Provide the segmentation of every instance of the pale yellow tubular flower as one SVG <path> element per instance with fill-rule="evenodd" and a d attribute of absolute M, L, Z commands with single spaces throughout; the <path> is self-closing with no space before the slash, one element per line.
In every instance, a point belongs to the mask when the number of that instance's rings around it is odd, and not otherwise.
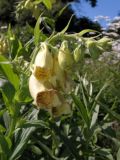
<path fill-rule="evenodd" d="M 50 79 L 50 83 L 58 90 L 60 90 L 66 93 L 70 92 L 72 88 L 72 84 L 71 83 L 70 78 L 68 78 L 68 76 L 67 72 L 61 69 L 59 65 L 58 58 L 58 54 L 56 54 L 55 56 L 54 54 L 53 69 L 53 74 L 51 78 Z"/>
<path fill-rule="evenodd" d="M 36 79 L 34 75 L 31 75 L 29 79 L 29 90 L 31 95 L 34 100 L 36 100 L 36 97 L 39 92 L 47 90 L 46 89 L 45 85 L 42 84 L 44 83 L 41 83 Z"/>
<path fill-rule="evenodd" d="M 41 45 L 41 48 L 37 55 L 35 59 L 33 73 L 34 75 L 37 79 L 42 81 L 47 80 L 49 79 L 52 73 L 53 65 L 53 60 L 52 53 L 50 53 L 47 45 L 44 41 Z"/>
<path fill-rule="evenodd" d="M 85 52 L 86 49 L 84 45 L 80 44 L 82 45 L 77 46 L 74 51 L 74 59 L 76 63 L 83 61 Z"/>
<path fill-rule="evenodd" d="M 65 102 L 63 102 L 63 104 L 61 106 L 52 108 L 52 113 L 54 117 L 58 117 L 64 114 L 64 115 L 68 115 L 72 113 L 71 107 L 69 103 Z"/>
<path fill-rule="evenodd" d="M 33 99 L 34 99 L 34 103 L 38 108 L 51 109 L 53 107 L 60 106 L 61 104 L 61 102 L 59 98 L 56 90 L 54 89 L 52 89 L 51 84 L 46 82 L 47 83 L 43 83 L 37 80 L 34 75 L 31 75 L 29 81 L 29 87 L 30 93 Z"/>
<path fill-rule="evenodd" d="M 58 54 L 55 54 L 53 60 L 53 68 L 52 77 L 50 79 L 50 84 L 51 82 L 53 86 L 58 89 L 62 89 L 63 90 L 65 86 L 65 73 L 60 67 L 58 61 Z"/>
<path fill-rule="evenodd" d="M 74 62 L 73 56 L 70 52 L 69 48 L 68 47 L 68 42 L 67 41 L 63 41 L 59 50 L 58 59 L 59 65 L 62 70 L 66 70 L 66 71 L 71 69 Z"/>

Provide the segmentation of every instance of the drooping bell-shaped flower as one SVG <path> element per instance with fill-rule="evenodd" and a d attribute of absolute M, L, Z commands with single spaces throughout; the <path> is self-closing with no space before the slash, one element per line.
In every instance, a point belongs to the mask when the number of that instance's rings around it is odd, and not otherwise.
<path fill-rule="evenodd" d="M 59 89 L 63 89 L 65 86 L 65 73 L 60 67 L 58 61 L 58 54 L 55 54 L 53 60 L 53 67 L 52 78 L 51 76 L 50 81 L 55 88 Z"/>
<path fill-rule="evenodd" d="M 49 82 L 43 83 L 37 80 L 34 75 L 31 75 L 29 81 L 29 87 L 30 93 L 33 99 L 34 99 L 34 103 L 38 108 L 51 109 L 53 107 L 60 106 L 61 104 L 61 102 L 58 96 L 57 90 L 53 89 L 50 83 Z"/>
<path fill-rule="evenodd" d="M 76 63 L 77 61 L 77 63 L 83 60 L 84 58 L 85 50 L 85 46 L 83 45 L 79 45 L 79 46 L 75 48 L 74 53 L 74 59 Z"/>
<path fill-rule="evenodd" d="M 41 45 L 41 48 L 36 57 L 35 60 L 33 67 L 33 73 L 36 78 L 37 79 L 42 81 L 49 80 L 47 79 L 51 76 L 53 68 L 53 59 L 52 54 L 49 50 L 47 45 L 44 41 Z"/>
<path fill-rule="evenodd" d="M 58 54 L 56 54 L 55 56 L 54 54 L 53 67 L 53 74 L 51 78 L 50 79 L 50 83 L 52 83 L 52 84 L 56 89 L 61 91 L 67 93 L 71 90 L 72 86 L 70 82 L 70 79 L 66 71 L 62 70 L 60 67 L 58 60 Z"/>

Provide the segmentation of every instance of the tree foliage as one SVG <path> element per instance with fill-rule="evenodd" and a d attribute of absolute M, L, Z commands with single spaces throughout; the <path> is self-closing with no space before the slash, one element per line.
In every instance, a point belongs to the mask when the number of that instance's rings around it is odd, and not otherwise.
<path fill-rule="evenodd" d="M 42 5 L 41 4 L 36 7 L 38 8 L 32 8 L 28 7 L 21 10 L 21 9 L 16 10 L 16 8 L 20 2 L 21 4 L 25 1 L 17 0 L 1 0 L 0 3 L 0 16 L 2 21 L 0 22 L 8 23 L 12 23 L 10 24 L 14 25 L 18 24 L 25 25 L 27 21 L 30 25 L 34 26 L 36 22 L 36 16 L 38 17 L 43 10 L 44 13 L 44 6 Z M 51 15 L 54 19 L 56 17 L 55 22 L 57 32 L 58 31 L 59 31 L 65 27 L 72 14 L 74 14 L 70 7 L 69 6 L 65 9 L 61 15 L 54 16 L 58 13 L 58 11 L 65 7 L 65 5 L 76 1 L 77 2 L 76 0 L 68 0 L 62 1 L 64 0 L 59 0 L 58 2 L 53 5 L 53 10 L 48 12 L 47 15 L 47 16 Z M 78 19 L 74 16 L 74 17 L 71 24 L 69 28 L 69 31 L 73 32 L 77 32 L 81 30 L 86 28 L 90 28 L 98 30 L 100 30 L 100 28 L 99 24 L 92 22 L 89 18 L 85 17 Z M 87 0 L 93 7 L 96 6 L 97 2 L 96 0 Z M 21 5 L 21 8 L 23 8 L 23 5 Z M 82 26 L 81 24 L 82 21 Z M 62 20 L 62 24 L 61 22 Z"/>

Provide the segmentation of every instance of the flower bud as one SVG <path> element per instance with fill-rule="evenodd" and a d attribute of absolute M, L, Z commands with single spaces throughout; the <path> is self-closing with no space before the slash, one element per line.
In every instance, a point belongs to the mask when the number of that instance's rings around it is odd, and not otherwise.
<path fill-rule="evenodd" d="M 42 81 L 46 80 L 51 76 L 53 68 L 53 60 L 52 53 L 49 52 L 48 48 L 46 43 L 42 43 L 41 46 L 41 48 L 37 55 L 35 59 L 33 71 L 34 76 L 39 80 L 43 80 Z"/>
<path fill-rule="evenodd" d="M 73 57 L 69 50 L 68 46 L 68 42 L 67 41 L 63 41 L 59 50 L 58 59 L 59 65 L 62 70 L 68 70 L 72 67 L 73 63 L 74 62 Z"/>
<path fill-rule="evenodd" d="M 98 45 L 104 49 L 106 51 L 110 51 L 112 48 L 112 43 L 110 39 L 106 37 L 104 37 L 99 40 L 98 41 Z"/>
<path fill-rule="evenodd" d="M 90 40 L 89 39 L 86 43 L 87 46 L 89 50 L 90 54 L 93 59 L 97 59 L 99 56 L 99 55 L 103 53 L 103 52 L 102 48 L 98 46 L 96 41 Z"/>
<path fill-rule="evenodd" d="M 31 95 L 34 100 L 34 104 L 39 108 L 49 109 L 53 107 L 55 107 L 61 105 L 61 100 L 60 102 L 59 98 L 57 94 L 57 92 L 54 88 L 53 90 L 52 87 L 50 83 L 42 83 L 35 78 L 34 75 L 31 75 L 29 81 L 29 90 Z"/>
<path fill-rule="evenodd" d="M 77 63 L 83 60 L 84 59 L 85 47 L 86 46 L 80 45 L 82 46 L 78 46 L 74 51 L 74 59 L 76 63 L 77 61 Z"/>

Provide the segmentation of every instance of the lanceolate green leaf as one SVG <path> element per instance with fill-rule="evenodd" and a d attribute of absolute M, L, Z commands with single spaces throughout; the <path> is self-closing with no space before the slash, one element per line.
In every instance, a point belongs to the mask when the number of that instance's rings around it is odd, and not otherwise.
<path fill-rule="evenodd" d="M 5 114 L 6 109 L 4 108 L 5 109 L 1 109 L 0 112 L 0 117 L 3 116 L 4 112 Z"/>
<path fill-rule="evenodd" d="M 43 0 L 43 2 L 47 9 L 51 9 L 52 8 L 52 4 L 50 0 Z"/>
<path fill-rule="evenodd" d="M 1 133 L 6 131 L 6 130 L 0 123 L 0 131 Z"/>
<path fill-rule="evenodd" d="M 27 121 L 24 125 L 23 123 L 23 126 L 20 127 L 24 128 L 34 127 L 39 128 L 40 127 L 49 128 L 48 124 L 45 122 L 41 120 L 35 120 L 31 121 Z"/>
<path fill-rule="evenodd" d="M 28 80 L 29 77 L 25 74 L 21 74 L 20 79 L 20 85 L 19 89 L 16 93 L 14 99 L 15 97 L 15 99 L 19 104 L 19 102 L 23 103 L 27 103 L 31 101 L 32 101 L 29 91 Z"/>
<path fill-rule="evenodd" d="M 36 23 L 34 30 L 34 37 L 35 45 L 37 45 L 40 39 L 40 34 L 41 30 L 40 29 L 41 19 L 41 15 L 40 15 Z"/>
<path fill-rule="evenodd" d="M 104 104 L 99 101 L 96 101 L 98 105 L 99 104 L 108 114 L 109 112 L 109 116 L 110 115 L 116 119 L 116 120 L 120 121 L 120 114 L 119 114 L 114 111 L 111 110 L 111 108 L 110 110 L 108 106 Z"/>
<path fill-rule="evenodd" d="M 48 38 L 49 42 L 54 40 L 58 38 L 58 37 L 62 35 L 63 37 L 63 35 L 68 29 L 70 24 L 73 17 L 73 15 L 72 15 L 68 23 L 64 29 L 60 32 L 58 32 L 58 33 L 54 35 L 55 34 L 52 35 Z"/>
<path fill-rule="evenodd" d="M 4 136 L 5 135 L 0 134 L 0 145 L 2 152 L 8 156 L 9 156 L 10 152 L 9 146 Z"/>
<path fill-rule="evenodd" d="M 96 150 L 96 152 L 99 156 L 100 158 L 103 157 L 107 160 L 114 160 L 112 154 L 110 153 L 110 149 L 102 148 L 98 148 L 100 149 Z"/>
<path fill-rule="evenodd" d="M 97 104 L 94 110 L 91 121 L 90 128 L 94 127 L 96 124 L 96 122 L 98 118 L 99 108 L 100 106 Z"/>
<path fill-rule="evenodd" d="M 1 89 L 2 93 L 4 94 L 7 99 L 7 100 L 10 105 L 13 101 L 14 96 L 15 94 L 15 90 L 13 86 L 14 85 L 9 84 L 11 83 L 6 82 Z M 4 103 L 6 103 L 5 100 Z"/>
<path fill-rule="evenodd" d="M 90 29 L 85 29 L 80 32 L 75 34 L 78 36 L 82 36 L 87 33 L 93 32 L 100 33 L 98 31 Z"/>
<path fill-rule="evenodd" d="M 50 147 L 48 147 L 43 143 L 39 140 L 38 143 L 40 145 L 41 149 L 45 151 L 46 153 L 50 155 L 50 157 L 54 160 L 60 160 L 60 159 L 54 156 L 52 152 L 53 151 L 48 148 Z"/>
<path fill-rule="evenodd" d="M 0 73 L 1 71 L 8 80 L 14 87 L 16 90 L 19 88 L 19 79 L 16 73 L 14 73 L 12 66 L 12 64 L 8 61 L 9 60 L 4 57 L 5 56 L 0 55 Z"/>
<path fill-rule="evenodd" d="M 74 102 L 77 107 L 77 109 L 78 109 L 82 119 L 83 119 L 87 126 L 89 126 L 89 114 L 88 116 L 87 111 L 85 107 L 81 101 L 80 98 L 79 99 L 76 95 L 72 94 L 71 95 Z"/>
<path fill-rule="evenodd" d="M 9 156 L 9 160 L 15 160 L 19 157 L 20 157 L 26 146 L 28 142 L 29 138 L 33 132 L 34 132 L 36 128 L 33 126 L 28 128 L 22 128 L 24 129 L 20 130 L 21 131 L 17 133 L 19 134 L 15 136 L 18 136 L 16 137 L 17 139 L 16 144 L 12 153 L 10 157 Z M 28 118 L 30 118 L 30 120 L 34 120 L 38 118 L 37 117 L 39 111 L 35 109 L 30 113 L 32 114 L 29 114 Z"/>
<path fill-rule="evenodd" d="M 64 11 L 68 6 L 70 4 L 67 4 L 57 13 L 56 18 L 60 17 Z"/>
<path fill-rule="evenodd" d="M 64 34 L 68 29 L 70 25 L 72 19 L 74 15 L 72 15 L 68 23 L 64 29 L 59 33 L 57 34 Z"/>
<path fill-rule="evenodd" d="M 103 91 L 108 87 L 108 83 L 105 83 L 101 89 L 100 89 L 98 93 L 94 99 L 95 100 L 91 108 L 91 113 L 92 113 L 95 107 L 100 96 Z"/>

